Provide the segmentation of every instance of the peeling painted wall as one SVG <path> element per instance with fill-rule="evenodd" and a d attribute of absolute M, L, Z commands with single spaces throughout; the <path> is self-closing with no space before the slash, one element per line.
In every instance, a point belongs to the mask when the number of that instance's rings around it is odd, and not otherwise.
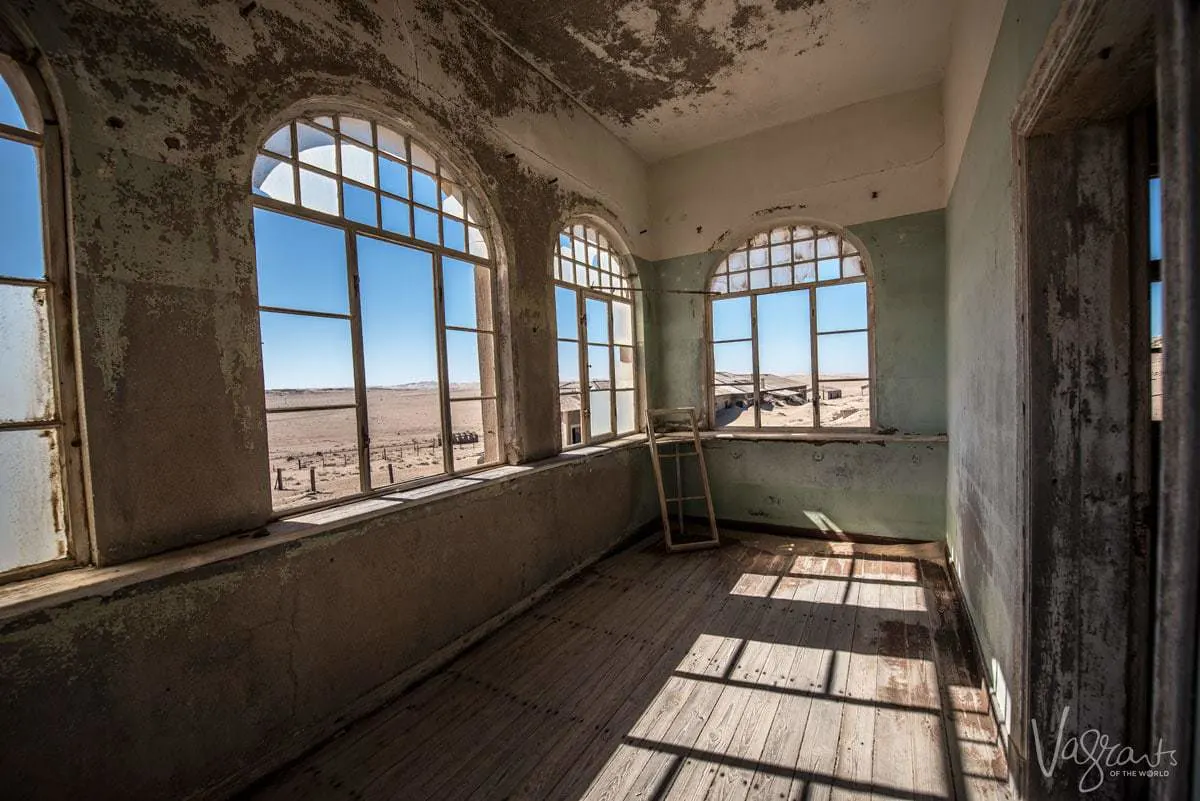
<path fill-rule="evenodd" d="M 1028 558 L 1021 529 L 1021 473 L 1019 443 L 1021 404 L 1017 359 L 1017 272 L 1013 215 L 1014 172 L 1010 120 L 1012 111 L 1059 4 L 1037 0 L 1009 0 L 947 209 L 948 298 L 949 434 L 947 538 L 970 613 L 981 640 L 985 660 L 995 660 L 992 681 L 1014 689 L 1025 686 L 1024 620 L 1026 615 L 1023 570 Z M 1018 689 L 1009 726 L 1023 735 L 1027 721 Z"/>
<path fill-rule="evenodd" d="M 872 265 L 875 318 L 877 426 L 882 430 L 935 436 L 946 432 L 945 219 L 941 210 L 848 226 L 865 246 Z M 940 479 L 897 469 L 893 446 L 850 448 L 844 463 L 853 478 L 826 484 L 818 475 L 827 468 L 813 460 L 820 447 L 808 442 L 748 442 L 738 444 L 746 458 L 738 462 L 714 462 L 714 483 L 739 487 L 737 491 L 715 490 L 718 518 L 753 520 L 748 510 L 759 507 L 764 494 L 792 494 L 794 499 L 772 511 L 770 524 L 813 529 L 810 519 L 796 505 L 802 499 L 816 503 L 806 488 L 820 487 L 829 495 L 820 502 L 844 510 L 857 503 L 861 508 L 853 516 L 854 526 L 845 531 L 917 538 L 942 538 L 944 505 L 944 442 L 934 446 L 935 453 L 924 469 L 940 475 Z M 660 406 L 709 406 L 706 358 L 706 297 L 690 293 L 704 288 L 713 265 L 722 257 L 720 252 L 705 252 L 646 264 L 641 271 L 647 289 L 649 344 L 650 403 Z M 910 499 L 921 499 L 895 507 L 888 492 L 873 488 L 902 485 L 911 480 Z M 757 467 L 761 458 L 774 466 L 765 473 Z M 925 505 L 922 512 L 911 511 L 917 503 Z M 760 489 L 751 489 L 757 479 L 764 482 Z M 905 523 L 914 523 L 906 534 Z"/>

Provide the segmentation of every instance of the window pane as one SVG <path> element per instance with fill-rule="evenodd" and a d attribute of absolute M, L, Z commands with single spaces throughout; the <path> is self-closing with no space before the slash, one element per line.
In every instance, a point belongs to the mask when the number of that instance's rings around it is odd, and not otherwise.
<path fill-rule="evenodd" d="M 454 469 L 460 471 L 499 461 L 497 405 L 495 399 L 454 401 L 450 404 L 451 408 L 452 437 L 451 441 Z"/>
<path fill-rule="evenodd" d="M 557 345 L 558 353 L 558 378 L 561 389 L 579 390 L 579 345 L 573 342 L 558 341 Z"/>
<path fill-rule="evenodd" d="M 811 240 L 807 240 L 793 243 L 793 259 L 798 262 L 809 261 L 815 260 L 816 256 L 816 246 L 815 241 Z"/>
<path fill-rule="evenodd" d="M 750 287 L 752 290 L 769 288 L 770 282 L 769 275 L 770 271 L 767 269 L 753 270 L 750 273 Z"/>
<path fill-rule="evenodd" d="M 818 279 L 822 281 L 835 280 L 841 277 L 840 264 L 840 260 L 836 258 L 822 260 L 818 262 Z"/>
<path fill-rule="evenodd" d="M 469 252 L 474 256 L 485 259 L 490 258 L 486 239 L 481 229 L 473 226 L 468 226 L 468 244 Z"/>
<path fill-rule="evenodd" d="M 373 138 L 371 132 L 371 125 L 368 121 L 352 117 L 342 116 L 339 119 L 339 129 L 342 133 L 368 145 L 373 144 Z"/>
<path fill-rule="evenodd" d="M 635 385 L 634 350 L 630 347 L 623 347 L 617 346 L 614 351 L 615 387 L 619 389 L 632 389 Z"/>
<path fill-rule="evenodd" d="M 588 346 L 587 352 L 588 360 L 587 368 L 590 385 L 595 388 L 608 388 L 610 380 L 610 346 Z"/>
<path fill-rule="evenodd" d="M 24 422 L 54 418 L 54 399 L 46 289 L 41 287 L 16 286 L 0 284 L 0 422 Z M 0 495 L 8 490 L 0 489 Z"/>
<path fill-rule="evenodd" d="M 264 144 L 264 149 L 270 151 L 286 158 L 293 158 L 291 143 L 291 125 L 286 125 L 278 130 L 269 137 Z"/>
<path fill-rule="evenodd" d="M 415 141 L 410 142 L 412 161 L 414 165 L 430 172 L 434 172 L 436 168 L 436 162 L 433 156 L 422 146 Z"/>
<path fill-rule="evenodd" d="M 374 227 L 378 227 L 378 211 L 376 203 L 376 193 L 350 184 L 343 183 L 344 217 L 350 220 Z"/>
<path fill-rule="evenodd" d="M 252 175 L 252 187 L 255 194 L 294 204 L 296 200 L 295 193 L 295 179 L 292 165 L 264 155 L 260 155 L 256 157 Z"/>
<path fill-rule="evenodd" d="M 448 330 L 446 334 L 447 368 L 447 379 L 451 386 L 452 393 L 461 396 L 494 395 L 495 391 L 494 360 L 494 336 L 490 334 Z"/>
<path fill-rule="evenodd" d="M 10 86 L 3 76 L 0 76 L 0 123 L 21 129 L 29 130 L 29 126 Z"/>
<path fill-rule="evenodd" d="M 438 213 L 419 208 L 414 208 L 415 232 L 416 238 L 435 244 L 439 244 L 439 222 Z"/>
<path fill-rule="evenodd" d="M 750 339 L 752 334 L 750 307 L 752 300 L 748 297 L 714 300 L 712 304 L 713 337 L 714 341 Z"/>
<path fill-rule="evenodd" d="M 367 389 L 367 408 L 371 450 L 371 487 L 376 488 L 444 473 L 443 448 L 441 444 L 441 400 L 436 381 L 392 387 L 371 387 Z"/>
<path fill-rule="evenodd" d="M 764 376 L 760 381 L 759 422 L 760 427 L 811 427 L 813 423 L 813 408 L 809 392 L 811 388 L 806 382 L 802 384 L 794 380 L 772 376 Z M 753 416 L 748 414 L 744 417 L 749 421 Z"/>
<path fill-rule="evenodd" d="M 379 140 L 378 145 L 379 149 L 396 157 L 403 160 L 407 160 L 404 136 L 385 127 L 377 125 L 377 131 Z"/>
<path fill-rule="evenodd" d="M 867 298 L 867 286 L 865 282 L 860 282 L 816 288 L 816 292 L 818 332 L 863 329 L 868 327 Z"/>
<path fill-rule="evenodd" d="M 276 511 L 330 500 L 355 494 L 361 491 L 358 462 L 357 417 L 354 409 L 305 411 L 267 414 L 270 476 L 273 506 Z"/>
<path fill-rule="evenodd" d="M 870 427 L 870 384 L 866 378 L 853 380 L 839 381 L 822 381 L 819 388 L 820 402 L 821 427 L 841 427 L 864 428 Z"/>
<path fill-rule="evenodd" d="M 758 296 L 758 322 L 759 370 L 762 378 L 772 377 L 776 381 L 791 387 L 808 385 L 811 362 L 809 291 L 790 291 Z"/>
<path fill-rule="evenodd" d="M 336 171 L 336 155 L 334 147 L 334 138 L 331 134 L 303 123 L 296 123 L 298 152 L 300 161 L 320 168 L 332 173 Z"/>
<path fill-rule="evenodd" d="M 363 236 L 359 236 L 357 242 L 361 296 L 364 369 L 368 387 L 393 387 L 416 384 L 437 387 L 438 376 L 432 253 Z"/>
<path fill-rule="evenodd" d="M 349 312 L 344 231 L 338 228 L 257 208 L 253 212 L 255 246 L 260 305 L 344 314 Z"/>
<path fill-rule="evenodd" d="M 345 391 L 352 391 L 354 384 L 350 326 L 349 320 L 304 316 L 263 311 L 260 316 L 263 347 L 263 366 L 268 408 L 278 408 L 283 405 L 327 405 L 354 401 Z"/>
<path fill-rule="evenodd" d="M 866 331 L 855 333 L 818 335 L 818 363 L 821 380 L 839 378 L 856 378 L 869 376 L 869 359 L 868 336 Z"/>
<path fill-rule="evenodd" d="M 632 391 L 620 391 L 615 394 L 616 400 L 617 434 L 624 434 L 637 430 L 637 424 L 635 404 L 636 393 Z"/>
<path fill-rule="evenodd" d="M 821 258 L 836 256 L 839 252 L 837 241 L 837 237 L 831 234 L 824 236 L 817 240 L 817 255 Z"/>
<path fill-rule="evenodd" d="M 578 340 L 580 336 L 579 325 L 577 315 L 577 291 L 563 287 L 555 286 L 556 323 L 557 337 L 561 339 Z"/>
<path fill-rule="evenodd" d="M 0 509 L 0 572 L 53 560 L 68 555 L 63 498 L 56 478 L 59 474 L 59 443 L 55 430 L 0 431 Z"/>
<path fill-rule="evenodd" d="M 590 433 L 593 438 L 605 436 L 612 433 L 612 422 L 611 418 L 612 408 L 612 393 L 607 390 L 589 392 L 590 412 Z"/>
<path fill-rule="evenodd" d="M 623 345 L 634 345 L 632 308 L 630 304 L 614 301 L 612 305 L 614 342 Z"/>
<path fill-rule="evenodd" d="M 413 199 L 418 203 L 434 208 L 438 208 L 438 193 L 436 181 L 434 177 L 418 170 L 412 170 Z"/>
<path fill-rule="evenodd" d="M 374 166 L 374 156 L 370 150 L 348 141 L 341 141 L 342 176 L 372 187 L 376 185 Z"/>
<path fill-rule="evenodd" d="M 332 215 L 339 215 L 339 208 L 337 192 L 337 183 L 334 179 L 300 167 L 300 190 L 301 204 L 307 208 Z"/>
<path fill-rule="evenodd" d="M 380 155 L 378 162 L 379 172 L 379 184 L 381 189 L 392 194 L 407 198 L 409 195 L 408 168 L 402 164 Z"/>
<path fill-rule="evenodd" d="M 733 342 L 714 344 L 714 369 L 717 374 L 717 383 L 735 383 L 743 381 L 749 382 L 753 367 L 753 354 L 751 342 Z M 732 377 L 720 376 L 721 373 L 732 374 Z"/>
<path fill-rule="evenodd" d="M 381 198 L 383 219 L 382 226 L 387 231 L 407 236 L 411 235 L 410 205 L 406 203 L 386 196 Z"/>
<path fill-rule="evenodd" d="M 560 397 L 560 404 L 562 447 L 566 448 L 582 443 L 583 437 L 581 419 L 581 405 L 580 394 L 565 394 Z"/>
<path fill-rule="evenodd" d="M 471 263 L 443 256 L 443 293 L 445 300 L 445 321 L 447 325 L 484 330 L 492 330 L 491 296 L 491 270 Z"/>
<path fill-rule="evenodd" d="M 585 301 L 585 312 L 587 327 L 587 337 L 589 342 L 600 343 L 609 343 L 609 318 L 608 303 L 588 297 Z"/>
<path fill-rule="evenodd" d="M 1150 260 L 1160 260 L 1162 256 L 1162 219 L 1161 196 L 1161 178 L 1155 177 L 1149 181 L 1149 213 L 1150 217 L 1149 230 Z"/>
<path fill-rule="evenodd" d="M 0 218 L 0 274 L 19 278 L 40 279 L 45 277 L 42 218 L 42 203 L 37 152 L 32 146 L 0 138 L 0 207 L 3 211 Z"/>
<path fill-rule="evenodd" d="M 442 217 L 443 235 L 443 243 L 445 247 L 461 252 L 466 252 L 465 224 L 445 216 Z"/>
<path fill-rule="evenodd" d="M 441 202 L 440 207 L 443 212 L 460 219 L 465 217 L 465 199 L 462 187 L 446 181 L 442 181 L 440 197 Z"/>
<path fill-rule="evenodd" d="M 847 278 L 856 277 L 864 275 L 864 269 L 861 256 L 856 255 L 843 257 L 842 266 L 842 275 Z"/>

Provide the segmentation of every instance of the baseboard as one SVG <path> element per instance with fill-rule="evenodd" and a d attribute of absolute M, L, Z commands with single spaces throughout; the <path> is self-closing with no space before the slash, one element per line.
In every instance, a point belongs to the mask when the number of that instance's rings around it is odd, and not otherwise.
<path fill-rule="evenodd" d="M 641 544 L 661 529 L 657 516 L 652 520 L 635 527 L 612 546 L 583 560 L 562 574 L 546 583 L 529 595 L 443 647 L 395 677 L 365 694 L 335 716 L 297 731 L 286 745 L 279 746 L 250 765 L 186 797 L 186 801 L 225 801 L 253 790 L 279 771 L 322 747 L 356 722 L 364 719 L 432 676 L 467 651 L 480 644 L 499 629 L 534 606 L 555 590 L 598 562 Z"/>
<path fill-rule="evenodd" d="M 716 518 L 718 528 L 730 530 L 773 535 L 784 537 L 801 538 L 837 542 L 845 542 L 868 545 L 878 545 L 923 544 L 934 541 L 849 532 L 832 532 L 816 529 L 754 521 L 746 521 L 723 518 Z M 690 522 L 706 523 L 707 519 L 701 516 L 685 515 L 685 521 Z"/>

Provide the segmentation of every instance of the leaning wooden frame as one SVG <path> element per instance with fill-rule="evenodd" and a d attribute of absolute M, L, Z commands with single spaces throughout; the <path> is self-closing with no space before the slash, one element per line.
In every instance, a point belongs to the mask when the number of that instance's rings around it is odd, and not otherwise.
<path fill-rule="evenodd" d="M 717 547 L 720 543 L 697 419 L 697 410 L 693 407 L 648 409 L 646 427 L 658 494 L 663 527 L 664 545 L 669 552 L 675 552 Z M 686 503 L 704 500 L 707 517 L 707 530 L 701 538 L 687 540 L 682 539 L 688 532 L 685 513 Z M 685 494 L 682 463 L 683 458 L 696 458 L 702 495 L 690 496 Z M 665 487 L 662 463 L 663 458 L 673 460 L 675 465 L 675 496 L 668 496 Z M 676 528 L 672 526 L 670 503 L 677 503 Z M 671 448 L 665 454 L 663 448 Z"/>

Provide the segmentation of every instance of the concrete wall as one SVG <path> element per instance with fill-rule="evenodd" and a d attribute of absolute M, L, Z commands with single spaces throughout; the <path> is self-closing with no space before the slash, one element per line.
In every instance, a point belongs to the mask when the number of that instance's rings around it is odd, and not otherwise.
<path fill-rule="evenodd" d="M 919 447 L 887 441 L 879 445 L 827 446 L 807 440 L 765 441 L 752 438 L 736 445 L 712 442 L 714 452 L 710 466 L 718 517 L 809 529 L 818 528 L 806 512 L 816 506 L 834 510 L 848 532 L 917 538 L 940 539 L 944 530 L 945 442 L 927 443 Z M 941 210 L 848 226 L 850 231 L 862 242 L 871 261 L 875 319 L 877 425 L 881 431 L 933 435 L 946 433 L 945 220 Z M 653 337 L 648 346 L 651 403 L 661 406 L 710 406 L 705 344 L 706 298 L 693 292 L 704 289 L 712 266 L 724 255 L 718 250 L 647 263 L 641 267 Z M 910 470 L 914 453 L 925 459 L 920 470 Z M 835 451 L 839 457 L 826 464 L 819 460 Z"/>
<path fill-rule="evenodd" d="M 974 118 L 980 94 L 988 69 L 1007 0 L 960 0 L 954 8 L 950 34 L 950 47 L 945 76 L 942 84 L 946 147 L 945 152 L 946 179 L 945 184 L 947 193 L 954 184 Z"/>
<path fill-rule="evenodd" d="M 558 449 L 549 259 L 554 233 L 567 216 L 584 209 L 627 231 L 646 228 L 648 190 L 641 160 L 558 90 L 481 30 L 425 0 L 382 3 L 261 0 L 256 3 L 80 3 L 63 0 L 16 0 L 0 8 L 0 16 L 36 54 L 64 126 L 69 227 L 94 562 L 115 567 L 70 572 L 0 589 L 0 607 L 11 609 L 0 629 L 0 796 L 175 799 L 268 757 L 279 747 L 329 733 L 338 714 L 426 658 L 653 518 L 655 506 L 643 450 L 607 453 L 455 497 L 289 540 L 190 569 L 165 569 L 157 579 L 55 599 L 102 576 L 140 575 L 145 557 L 183 547 L 227 549 L 229 535 L 258 529 L 271 518 L 249 187 L 254 151 L 261 139 L 302 105 L 355 110 L 415 131 L 470 177 L 495 212 L 492 231 L 500 254 L 507 453 L 517 463 L 549 456 Z M 41 593 L 47 600 L 32 607 L 11 604 Z"/>
<path fill-rule="evenodd" d="M 1014 174 L 1010 116 L 1059 4 L 1045 0 L 1009 0 L 947 208 L 949 432 L 947 540 L 1000 700 L 1005 726 L 1022 733 L 1026 724 L 1020 691 L 1008 699 L 1008 689 L 1025 686 L 1024 619 L 1024 566 L 1028 558 L 1021 529 L 1022 479 L 1019 446 L 1021 403 L 1017 359 L 1017 273 L 1013 208 Z"/>

